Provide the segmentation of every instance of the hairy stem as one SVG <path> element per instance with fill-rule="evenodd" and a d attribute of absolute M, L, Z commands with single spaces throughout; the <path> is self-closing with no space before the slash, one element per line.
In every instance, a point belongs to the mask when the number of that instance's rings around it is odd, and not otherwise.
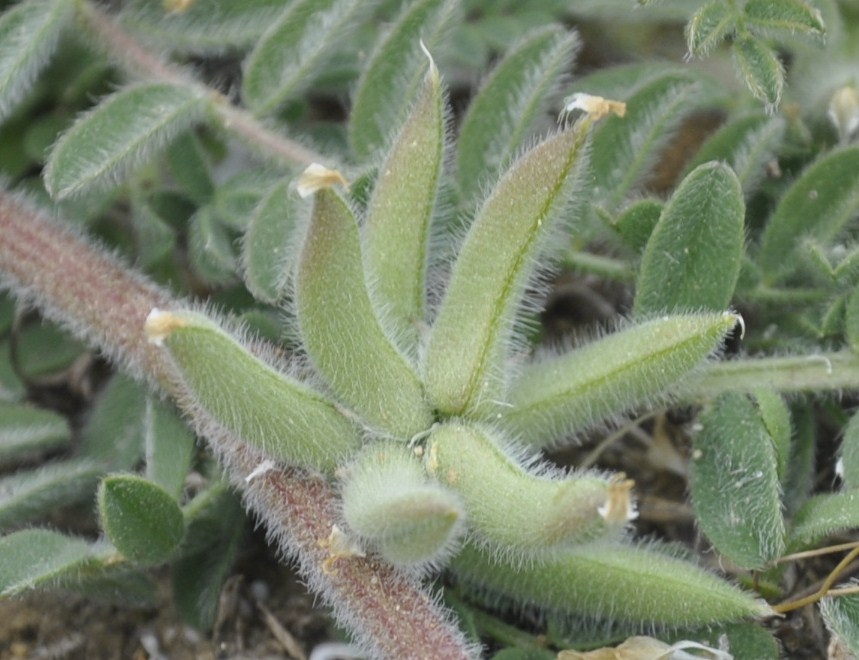
<path fill-rule="evenodd" d="M 226 466 L 234 485 L 243 491 L 247 506 L 266 523 L 270 535 L 285 556 L 296 560 L 303 578 L 333 609 L 341 624 L 349 628 L 368 653 L 375 657 L 470 657 L 474 653 L 443 609 L 430 594 L 392 568 L 370 558 L 338 553 L 328 541 L 335 529 L 338 508 L 333 490 L 325 480 L 291 469 L 272 469 L 247 480 L 247 476 L 265 460 L 264 456 L 228 432 L 194 417 L 194 410 L 184 410 L 191 424 L 199 430 L 205 429 L 208 441 Z M 153 307 L 174 309 L 183 305 L 80 235 L 59 224 L 23 200 L 0 189 L 0 284 L 106 353 L 110 358 L 155 383 L 169 394 L 175 393 L 175 379 L 164 352 L 148 342 L 143 330 L 146 317 Z"/>
<path fill-rule="evenodd" d="M 769 388 L 784 393 L 811 391 L 821 392 L 859 389 L 859 356 L 847 351 L 839 351 L 806 355 L 745 358 L 714 363 L 704 368 L 697 377 L 686 382 L 681 397 L 687 400 L 706 397 L 711 398 L 728 391 L 748 391 L 759 388 Z"/>
<path fill-rule="evenodd" d="M 124 30 L 108 15 L 89 2 L 82 1 L 78 3 L 79 14 L 84 24 L 94 35 L 111 56 L 112 60 L 118 62 L 130 73 L 150 80 L 188 87 L 195 87 L 210 95 L 213 100 L 211 107 L 215 118 L 224 129 L 239 137 L 264 154 L 291 165 L 303 167 L 315 162 L 324 163 L 331 160 L 263 126 L 248 112 L 231 104 L 227 98 L 218 92 L 210 89 L 179 68 L 169 64 L 148 50 L 130 34 Z"/>

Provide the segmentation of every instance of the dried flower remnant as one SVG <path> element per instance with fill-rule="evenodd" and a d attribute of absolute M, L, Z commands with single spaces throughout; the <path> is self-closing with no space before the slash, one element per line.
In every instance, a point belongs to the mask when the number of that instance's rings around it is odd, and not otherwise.
<path fill-rule="evenodd" d="M 322 189 L 333 187 L 334 185 L 339 184 L 346 188 L 350 185 L 341 172 L 326 167 L 317 163 L 312 163 L 305 170 L 299 178 L 296 184 L 296 190 L 301 197 L 305 198 Z"/>
<path fill-rule="evenodd" d="M 564 105 L 560 114 L 560 119 L 565 120 L 574 110 L 579 110 L 591 116 L 595 121 L 603 118 L 610 114 L 613 114 L 619 117 L 624 117 L 626 113 L 626 103 L 620 101 L 610 100 L 599 96 L 582 93 L 575 93 L 565 98 Z"/>
<path fill-rule="evenodd" d="M 832 96 L 828 108 L 828 116 L 838 132 L 841 141 L 847 143 L 859 127 L 859 92 L 853 85 L 847 85 L 838 89 Z"/>

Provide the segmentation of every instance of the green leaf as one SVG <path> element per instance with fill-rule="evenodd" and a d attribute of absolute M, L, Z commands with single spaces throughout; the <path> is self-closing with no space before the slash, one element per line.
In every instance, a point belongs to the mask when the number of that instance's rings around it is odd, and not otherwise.
<path fill-rule="evenodd" d="M 626 100 L 627 109 L 625 117 L 609 116 L 595 132 L 593 143 L 592 165 L 595 197 L 608 211 L 614 211 L 632 192 L 646 184 L 647 178 L 673 131 L 684 117 L 696 109 L 701 95 L 699 85 L 686 74 L 669 72 L 638 85 L 617 100 Z"/>
<path fill-rule="evenodd" d="M 271 191 L 272 187 L 283 182 L 283 174 L 275 170 L 255 169 L 241 171 L 216 187 L 211 207 L 218 219 L 224 226 L 239 232 L 247 231 L 249 224 L 249 220 L 263 198 Z"/>
<path fill-rule="evenodd" d="M 184 12 L 166 12 L 162 3 L 149 0 L 134 0 L 128 11 L 123 11 L 119 17 L 123 25 L 168 49 L 196 53 L 220 53 L 252 46 L 283 12 L 283 0 L 194 0 Z"/>
<path fill-rule="evenodd" d="M 75 360 L 87 349 L 68 332 L 49 322 L 43 321 L 27 327 L 18 337 L 17 346 L 17 354 L 19 371 L 27 377 L 31 377 L 56 373 L 70 367 Z"/>
<path fill-rule="evenodd" d="M 192 463 L 195 439 L 193 434 L 178 416 L 174 408 L 161 401 L 149 396 L 146 401 L 143 432 L 145 437 L 146 457 L 146 477 L 177 499 L 181 496 Z"/>
<path fill-rule="evenodd" d="M 0 463 L 21 457 L 55 450 L 67 447 L 71 439 L 71 433 L 67 420 L 54 412 L 22 404 L 0 404 Z"/>
<path fill-rule="evenodd" d="M 503 386 L 499 379 L 514 333 L 514 322 L 521 298 L 531 277 L 563 240 L 559 235 L 569 218 L 564 216 L 581 176 L 591 120 L 585 119 L 573 127 L 554 135 L 521 157 L 500 180 L 483 204 L 464 239 L 433 326 L 426 355 L 425 378 L 428 397 L 439 410 L 452 416 L 468 412 L 499 400 Z"/>
<path fill-rule="evenodd" d="M 825 29 L 821 12 L 802 0 L 747 0 L 743 8 L 745 27 L 754 32 L 761 32 L 766 35 L 803 33 L 820 38 L 824 37 Z"/>
<path fill-rule="evenodd" d="M 727 123 L 708 139 L 697 153 L 688 167 L 689 171 L 706 162 L 717 160 L 727 162 L 736 173 L 746 199 L 756 190 L 765 173 L 766 165 L 771 162 L 785 135 L 787 124 L 783 117 L 770 117 L 763 113 L 754 113 L 741 116 Z"/>
<path fill-rule="evenodd" d="M 56 49 L 63 30 L 74 17 L 74 3 L 69 0 L 29 0 L 17 4 L 0 16 L 0 120 L 4 120 L 32 88 L 37 76 L 51 58 Z"/>
<path fill-rule="evenodd" d="M 859 527 L 859 489 L 832 494 L 823 494 L 812 497 L 798 510 L 793 520 L 793 527 L 790 533 L 791 544 L 790 549 L 813 547 L 825 538 L 835 533 Z"/>
<path fill-rule="evenodd" d="M 639 318 L 658 313 L 693 310 L 723 310 L 729 305 L 738 279 L 744 248 L 744 221 L 745 207 L 741 188 L 732 170 L 724 164 L 714 162 L 699 166 L 682 181 L 666 206 L 645 248 L 637 284 L 634 312 Z"/>
<path fill-rule="evenodd" d="M 840 651 L 844 654 L 840 656 L 833 653 L 829 656 L 834 658 L 841 657 L 859 656 L 859 596 L 855 595 L 826 597 L 820 601 L 820 612 L 827 628 L 832 636 L 829 651 Z M 840 587 L 857 587 L 854 579 Z M 837 643 L 837 648 L 833 645 Z"/>
<path fill-rule="evenodd" d="M 649 321 L 606 336 L 560 356 L 539 361 L 526 367 L 512 384 L 508 398 L 511 406 L 500 411 L 502 422 L 530 446 L 546 446 L 589 428 L 620 412 L 654 401 L 716 350 L 727 332 L 736 325 L 737 317 L 731 314 L 671 315 Z"/>
<path fill-rule="evenodd" d="M 527 34 L 514 44 L 495 67 L 470 104 L 460 126 L 457 150 L 457 177 L 465 198 L 473 198 L 479 191 L 482 184 L 492 180 L 500 167 L 511 159 L 521 147 L 536 118 L 557 88 L 559 77 L 570 68 L 578 43 L 577 35 L 557 26 L 547 26 Z"/>
<path fill-rule="evenodd" d="M 792 446 L 792 428 L 790 411 L 783 397 L 772 390 L 760 388 L 752 393 L 764 424 L 774 444 L 776 455 L 778 477 L 783 485 L 789 471 L 790 457 Z"/>
<path fill-rule="evenodd" d="M 779 105 L 784 84 L 784 68 L 776 53 L 768 46 L 754 37 L 746 36 L 734 40 L 732 48 L 733 59 L 735 67 L 754 97 L 764 102 L 769 110 Z"/>
<path fill-rule="evenodd" d="M 784 502 L 785 515 L 791 518 L 807 500 L 815 485 L 817 471 L 816 467 L 817 425 L 816 417 L 809 405 L 793 406 L 792 413 L 795 428 L 787 474 L 783 482 L 785 489 L 783 498 Z"/>
<path fill-rule="evenodd" d="M 361 444 L 360 432 L 335 405 L 319 393 L 293 378 L 282 373 L 253 355 L 232 337 L 203 315 L 190 312 L 165 312 L 153 310 L 146 321 L 146 331 L 151 341 L 165 346 L 182 380 L 183 394 L 208 419 L 208 423 L 225 428 L 275 459 L 281 459 L 293 465 L 329 471 Z"/>
<path fill-rule="evenodd" d="M 162 563 L 170 557 L 183 538 L 185 527 L 182 513 L 173 497 L 158 485 L 142 477 L 127 475 L 115 475 L 104 478 L 98 491 L 98 507 L 102 528 L 120 553 L 135 563 L 146 565 Z"/>
<path fill-rule="evenodd" d="M 425 58 L 420 52 L 420 40 L 431 51 L 440 43 L 446 28 L 452 20 L 454 9 L 457 4 L 454 0 L 415 0 L 404 5 L 403 11 L 377 43 L 367 62 L 357 86 L 349 121 L 349 136 L 354 154 L 361 160 L 365 160 L 385 144 L 393 129 L 400 124 L 405 113 L 404 101 L 415 97 L 414 91 L 420 83 L 425 65 Z"/>
<path fill-rule="evenodd" d="M 35 588 L 53 585 L 78 573 L 81 566 L 91 560 L 90 546 L 87 542 L 53 531 L 42 529 L 25 529 L 0 538 L 0 597 L 10 597 Z"/>
<path fill-rule="evenodd" d="M 722 0 L 710 0 L 695 12 L 685 27 L 685 34 L 689 53 L 698 56 L 706 56 L 727 37 L 735 31 L 737 20 L 737 10 L 733 4 Z"/>
<path fill-rule="evenodd" d="M 190 259 L 197 273 L 205 280 L 213 284 L 224 284 L 233 280 L 238 269 L 237 247 L 228 229 L 219 221 L 211 207 L 207 206 L 198 210 L 191 219 L 189 237 Z"/>
<path fill-rule="evenodd" d="M 859 286 L 856 286 L 849 296 L 845 312 L 845 337 L 854 353 L 859 353 Z"/>
<path fill-rule="evenodd" d="M 21 527 L 25 523 L 44 516 L 58 509 L 82 503 L 92 498 L 99 477 L 104 471 L 90 460 L 70 460 L 45 464 L 32 471 L 22 470 L 0 479 L 0 528 Z"/>
<path fill-rule="evenodd" d="M 667 555 L 651 547 L 599 542 L 586 544 L 558 553 L 542 561 L 524 565 L 498 561 L 467 544 L 451 566 L 460 581 L 470 586 L 512 599 L 522 606 L 534 606 L 565 614 L 572 614 L 624 623 L 653 624 L 674 627 L 712 624 L 755 616 L 765 616 L 772 611 L 766 604 L 693 564 Z"/>
<path fill-rule="evenodd" d="M 105 471 L 132 470 L 144 456 L 145 448 L 144 436 L 146 427 L 144 422 L 150 393 L 148 389 L 125 375 L 119 374 L 113 376 L 98 397 L 81 432 L 82 439 L 81 454 L 99 463 Z"/>
<path fill-rule="evenodd" d="M 664 209 L 664 202 L 654 199 L 642 199 L 634 202 L 621 211 L 612 225 L 629 245 L 639 251 L 644 249 Z"/>
<path fill-rule="evenodd" d="M 51 153 L 44 173 L 46 188 L 55 199 L 63 199 L 92 189 L 107 188 L 123 178 L 125 174 L 166 146 L 201 117 L 207 103 L 206 97 L 196 88 L 163 83 L 144 83 L 127 87 L 108 97 L 93 109 L 81 116 L 59 140 Z"/>
<path fill-rule="evenodd" d="M 380 442 L 366 447 L 346 470 L 342 487 L 343 515 L 350 529 L 367 547 L 377 550 L 382 557 L 396 566 L 412 568 L 442 564 L 457 546 L 457 538 L 461 532 L 465 513 L 457 497 L 436 483 L 429 481 L 420 461 L 409 447 L 401 443 Z"/>
<path fill-rule="evenodd" d="M 758 261 L 770 284 L 795 271 L 797 260 L 793 256 L 802 239 L 812 237 L 820 241 L 828 242 L 836 238 L 847 224 L 859 213 L 859 181 L 852 173 L 859 170 L 859 146 L 829 152 L 807 168 L 785 193 L 766 225 L 762 238 Z"/>
<path fill-rule="evenodd" d="M 249 107 L 258 115 L 272 114 L 288 100 L 306 89 L 313 81 L 313 76 L 354 23 L 363 3 L 359 0 L 293 0 L 261 37 L 245 62 L 242 84 L 242 96 Z"/>
<path fill-rule="evenodd" d="M 145 199 L 142 195 L 134 194 L 131 198 L 132 210 L 131 219 L 135 235 L 138 259 L 143 267 L 151 268 L 172 254 L 176 247 L 176 235 L 174 231 L 156 211 L 152 206 L 149 199 Z"/>
<path fill-rule="evenodd" d="M 392 324 L 390 333 L 407 353 L 415 355 L 419 341 L 419 325 L 426 320 L 426 291 L 431 227 L 445 151 L 445 115 L 441 81 L 434 63 L 430 60 L 428 72 L 416 102 L 393 144 L 380 170 L 370 202 L 364 227 L 365 262 L 369 280 L 374 283 L 372 294 L 377 308 L 385 310 L 385 319 Z"/>
<path fill-rule="evenodd" d="M 510 558 L 514 562 L 542 562 L 562 549 L 621 530 L 630 519 L 632 508 L 629 492 L 631 482 L 613 481 L 595 473 L 584 473 L 567 477 L 527 470 L 503 448 L 509 442 L 487 428 L 453 422 L 436 426 L 428 438 L 425 453 L 426 472 L 458 495 L 467 511 L 471 542 Z M 498 497 L 497 493 L 515 494 L 514 498 Z"/>
<path fill-rule="evenodd" d="M 186 537 L 179 549 L 180 557 L 173 565 L 172 573 L 174 602 L 183 620 L 199 630 L 210 630 L 215 621 L 222 587 L 229 574 L 245 534 L 245 515 L 238 497 L 223 484 L 217 484 L 197 496 L 185 509 Z"/>
<path fill-rule="evenodd" d="M 773 440 L 755 403 L 746 394 L 728 393 L 721 396 L 701 415 L 700 423 L 703 428 L 694 438 L 691 466 L 691 492 L 696 518 L 702 530 L 720 553 L 742 568 L 757 569 L 764 567 L 783 553 L 785 530 L 782 516 L 777 457 Z"/>
<path fill-rule="evenodd" d="M 178 137 L 166 152 L 173 179 L 178 185 L 180 190 L 191 200 L 198 204 L 205 204 L 211 199 L 214 189 L 214 185 L 208 159 L 200 140 L 195 133 L 189 131 Z"/>
<path fill-rule="evenodd" d="M 298 322 L 305 348 L 314 364 L 339 398 L 362 415 L 368 423 L 401 439 L 408 439 L 432 425 L 432 416 L 416 371 L 403 354 L 399 352 L 380 323 L 372 304 L 364 277 L 360 238 L 356 221 L 346 202 L 328 187 L 316 193 L 310 226 L 307 232 L 297 267 L 295 293 Z"/>
<path fill-rule="evenodd" d="M 859 487 L 859 413 L 854 413 L 845 428 L 843 434 L 843 438 L 839 452 L 839 464 L 840 468 L 838 471 L 841 478 L 844 490 L 851 490 Z"/>
<path fill-rule="evenodd" d="M 297 209 L 295 208 L 294 195 L 285 181 L 272 187 L 256 206 L 249 219 L 247 228 L 242 241 L 242 270 L 246 286 L 257 299 L 274 305 L 281 300 L 285 293 L 288 282 L 289 270 L 290 246 L 293 242 Z"/>

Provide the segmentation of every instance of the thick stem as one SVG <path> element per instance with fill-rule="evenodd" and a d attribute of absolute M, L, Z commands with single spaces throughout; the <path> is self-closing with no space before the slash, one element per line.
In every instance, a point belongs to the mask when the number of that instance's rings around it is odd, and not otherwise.
<path fill-rule="evenodd" d="M 231 104 L 228 99 L 218 92 L 210 89 L 179 68 L 172 66 L 148 50 L 130 34 L 125 31 L 109 16 L 89 2 L 81 1 L 78 5 L 80 15 L 84 23 L 108 52 L 113 60 L 119 63 L 132 74 L 158 82 L 164 82 L 186 87 L 194 87 L 210 95 L 214 100 L 211 106 L 215 118 L 224 129 L 241 138 L 263 154 L 288 164 L 303 167 L 315 162 L 326 163 L 329 159 L 300 144 L 264 127 L 248 112 Z"/>
<path fill-rule="evenodd" d="M 224 430 L 196 417 L 193 410 L 184 410 L 197 430 L 205 429 L 208 442 L 224 461 L 234 485 L 243 491 L 247 506 L 266 523 L 269 533 L 284 555 L 297 560 L 303 578 L 333 609 L 340 623 L 349 628 L 372 657 L 427 657 L 466 658 L 475 654 L 435 598 L 403 575 L 373 559 L 338 552 L 329 542 L 338 519 L 335 493 L 326 481 L 294 470 L 272 469 L 250 479 L 246 478 L 266 458 Z M 143 330 L 145 319 L 153 307 L 177 309 L 181 303 L 74 232 L 56 222 L 20 198 L 0 190 L 0 284 L 62 324 L 124 366 L 145 376 L 171 394 L 175 392 L 174 379 L 165 352 L 148 342 Z"/>

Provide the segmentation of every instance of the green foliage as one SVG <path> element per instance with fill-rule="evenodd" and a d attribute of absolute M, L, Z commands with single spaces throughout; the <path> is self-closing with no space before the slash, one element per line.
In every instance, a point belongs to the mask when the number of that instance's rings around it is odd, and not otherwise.
<path fill-rule="evenodd" d="M 576 36 L 556 26 L 550 26 L 527 34 L 509 49 L 504 59 L 497 64 L 472 101 L 460 127 L 457 148 L 457 168 L 458 180 L 465 197 L 472 198 L 520 148 L 538 113 L 552 97 L 559 75 L 567 68 L 578 45 Z"/>
<path fill-rule="evenodd" d="M 67 420 L 61 416 L 46 410 L 20 404 L 1 404 L 0 409 L 0 461 L 5 463 L 21 456 L 54 450 L 68 446 L 71 438 Z"/>
<path fill-rule="evenodd" d="M 714 162 L 699 166 L 682 181 L 665 207 L 645 246 L 637 286 L 634 313 L 640 317 L 671 311 L 725 309 L 731 301 L 739 273 L 744 244 L 744 221 L 745 210 L 740 185 L 733 171 L 725 165 Z"/>
<path fill-rule="evenodd" d="M 241 254 L 244 280 L 249 291 L 258 299 L 275 305 L 284 295 L 288 281 L 288 269 L 289 247 L 296 219 L 295 203 L 286 183 L 273 185 L 257 204 L 248 221 L 247 229 L 244 234 Z"/>
<path fill-rule="evenodd" d="M 693 444 L 691 492 L 697 518 L 702 530 L 721 553 L 742 568 L 761 568 L 781 556 L 784 549 L 784 522 L 782 518 L 777 456 L 773 439 L 757 406 L 745 394 L 727 393 L 719 397 L 701 417 L 702 430 L 696 436 Z"/>
<path fill-rule="evenodd" d="M 155 564 L 164 562 L 179 545 L 184 533 L 184 523 L 182 513 L 172 496 L 156 484 L 140 477 L 128 475 L 111 475 L 102 480 L 98 494 L 98 506 L 102 527 L 119 552 L 132 561 L 143 564 Z"/>
<path fill-rule="evenodd" d="M 73 17 L 73 3 L 67 0 L 38 0 L 19 4 L 0 17 L 0 118 L 5 118 L 13 107 L 26 95 L 37 76 L 55 50 L 63 30 Z"/>
<path fill-rule="evenodd" d="M 855 595 L 837 598 L 833 597 L 823 599 L 820 605 L 821 613 L 828 629 L 834 637 L 833 645 L 841 651 L 854 655 L 859 651 L 859 598 Z M 855 582 L 852 581 L 845 586 L 855 587 Z"/>
<path fill-rule="evenodd" d="M 91 399 L 88 358 L 77 341 L 7 305 L 0 308 L 0 395 L 0 595 L 57 587 L 150 599 L 152 566 L 170 564 L 175 603 L 186 622 L 205 631 L 216 622 L 221 588 L 246 541 L 242 504 L 227 482 L 245 490 L 282 553 L 325 574 L 306 581 L 330 601 L 343 561 L 367 561 L 379 579 L 414 580 L 448 568 L 455 581 L 437 582 L 465 621 L 509 657 L 550 657 L 515 616 L 523 610 L 584 633 L 547 637 L 553 648 L 622 639 L 644 628 L 666 641 L 726 642 L 735 657 L 777 657 L 777 643 L 761 623 L 791 584 L 774 566 L 789 551 L 819 547 L 827 537 L 859 529 L 857 416 L 848 413 L 859 385 L 859 268 L 855 74 L 851 64 L 855 11 L 797 0 L 650 2 L 633 14 L 627 1 L 529 3 L 435 0 L 363 3 L 352 0 L 197 0 L 168 11 L 160 3 L 132 0 L 116 22 L 94 2 L 23 0 L 0 15 L 0 158 L 6 175 L 43 205 L 65 200 L 62 210 L 178 296 L 153 310 L 94 275 L 68 284 L 73 307 L 93 290 L 136 322 L 134 330 L 71 328 L 128 364 L 140 350 L 145 377 L 167 387 L 229 475 L 196 449 L 194 435 L 171 406 L 139 382 L 116 375 Z M 659 542 L 635 540 L 633 478 L 662 498 L 665 469 L 691 493 L 694 522 L 748 593 Z M 299 493 L 277 493 L 285 509 L 260 511 L 260 495 L 284 474 L 307 474 L 314 488 L 331 489 L 335 526 L 312 532 L 311 551 L 281 526 L 289 511 L 316 520 Z M 69 302 L 52 299 L 40 274 L 18 273 L 0 234 L 2 285 L 62 321 Z M 693 68 L 655 62 L 649 42 L 664 40 L 723 68 L 732 59 L 745 90 Z M 835 594 L 821 601 L 821 615 L 836 642 L 856 653 L 855 597 Z M 92 510 L 107 541 L 95 543 L 45 528 L 67 509 Z M 582 30 L 590 57 L 619 53 L 637 65 L 600 66 L 566 86 L 580 38 L 569 26 Z M 587 442 L 634 411 L 643 414 L 587 457 L 581 470 L 563 449 L 572 436 Z M 690 403 L 692 439 L 666 422 L 665 406 Z M 644 530 L 687 540 L 643 505 Z M 372 650 L 373 638 L 335 603 L 335 615 Z M 551 314 L 574 307 L 559 325 L 577 326 L 555 346 Z M 514 613 L 499 626 L 480 623 L 484 604 Z M 842 429 L 838 465 L 818 452 Z M 75 70 L 83 40 L 100 49 Z M 549 448 L 561 468 L 527 453 Z M 40 267 L 50 274 L 70 266 L 60 259 Z M 631 436 L 647 442 L 646 454 L 626 444 Z M 405 635 L 392 617 L 386 635 Z M 214 87 L 241 91 L 231 100 Z M 86 37 L 66 29 L 76 19 Z"/>
<path fill-rule="evenodd" d="M 401 122 L 404 114 L 404 101 L 413 97 L 413 92 L 420 82 L 424 64 L 419 47 L 419 39 L 431 53 L 441 41 L 453 16 L 455 3 L 450 0 L 419 0 L 404 4 L 400 15 L 378 41 L 369 57 L 355 92 L 349 120 L 350 140 L 355 156 L 365 159 L 385 144 L 395 126 Z"/>
<path fill-rule="evenodd" d="M 245 62 L 242 93 L 245 103 L 258 114 L 269 114 L 278 109 L 285 101 L 301 92 L 313 82 L 312 75 L 355 20 L 355 14 L 362 4 L 359 0 L 332 0 L 320 2 L 316 0 L 297 0 L 290 3 L 277 19 L 262 35 Z"/>
<path fill-rule="evenodd" d="M 93 187 L 106 187 L 119 179 L 130 169 L 167 144 L 201 115 L 205 101 L 196 90 L 172 84 L 151 83 L 135 85 L 118 92 L 89 113 L 79 119 L 53 148 L 45 175 L 46 187 L 52 195 L 60 199 L 84 192 Z"/>

